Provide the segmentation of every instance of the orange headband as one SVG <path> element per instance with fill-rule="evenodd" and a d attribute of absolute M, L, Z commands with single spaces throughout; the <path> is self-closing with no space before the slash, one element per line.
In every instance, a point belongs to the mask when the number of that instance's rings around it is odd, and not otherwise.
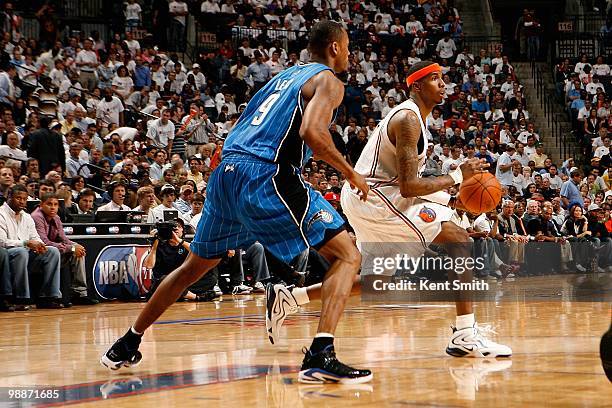
<path fill-rule="evenodd" d="M 438 63 L 434 63 L 419 70 L 413 73 L 409 76 L 407 77 L 406 82 L 408 86 L 410 86 L 415 82 L 423 78 L 427 75 L 433 72 L 441 72 L 441 68 Z"/>

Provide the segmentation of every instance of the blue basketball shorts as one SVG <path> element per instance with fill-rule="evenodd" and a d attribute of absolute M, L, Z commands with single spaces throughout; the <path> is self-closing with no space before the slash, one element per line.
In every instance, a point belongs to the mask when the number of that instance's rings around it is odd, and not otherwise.
<path fill-rule="evenodd" d="M 302 179 L 299 169 L 291 165 L 266 162 L 250 157 L 233 155 L 223 159 L 210 176 L 203 213 L 191 245 L 191 251 L 202 258 L 211 259 L 222 257 L 228 250 L 247 247 L 257 240 L 279 259 L 288 263 L 307 248 L 320 246 L 344 230 L 344 220 L 324 198 Z"/>

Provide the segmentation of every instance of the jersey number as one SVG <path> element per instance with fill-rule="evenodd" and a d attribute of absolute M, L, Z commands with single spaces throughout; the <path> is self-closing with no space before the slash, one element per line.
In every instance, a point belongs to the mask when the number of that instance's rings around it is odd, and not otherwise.
<path fill-rule="evenodd" d="M 251 123 L 251 125 L 257 126 L 261 124 L 267 115 L 274 104 L 278 99 L 280 97 L 280 93 L 274 93 L 269 96 L 263 103 L 259 108 L 258 111 L 260 114 L 254 117 Z"/>

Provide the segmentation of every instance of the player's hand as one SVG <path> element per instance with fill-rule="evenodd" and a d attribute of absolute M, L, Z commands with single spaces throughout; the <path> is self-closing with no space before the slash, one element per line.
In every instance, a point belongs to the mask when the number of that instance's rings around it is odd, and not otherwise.
<path fill-rule="evenodd" d="M 490 166 L 485 159 L 472 158 L 465 161 L 459 166 L 461 170 L 464 180 L 471 178 L 474 174 L 479 173 L 486 171 Z"/>
<path fill-rule="evenodd" d="M 347 180 L 349 183 L 352 189 L 356 188 L 359 194 L 362 201 L 366 201 L 368 193 L 370 188 L 365 179 L 362 175 L 356 172 L 352 172 L 351 174 L 347 176 Z"/>

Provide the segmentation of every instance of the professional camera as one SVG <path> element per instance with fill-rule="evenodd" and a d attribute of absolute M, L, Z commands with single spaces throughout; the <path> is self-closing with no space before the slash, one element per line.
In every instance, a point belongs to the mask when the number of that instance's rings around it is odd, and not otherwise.
<path fill-rule="evenodd" d="M 178 225 L 176 221 L 171 221 L 169 222 L 160 222 L 156 223 L 155 227 L 157 231 L 157 237 L 162 241 L 169 241 L 172 237 L 172 232 L 177 230 Z"/>

